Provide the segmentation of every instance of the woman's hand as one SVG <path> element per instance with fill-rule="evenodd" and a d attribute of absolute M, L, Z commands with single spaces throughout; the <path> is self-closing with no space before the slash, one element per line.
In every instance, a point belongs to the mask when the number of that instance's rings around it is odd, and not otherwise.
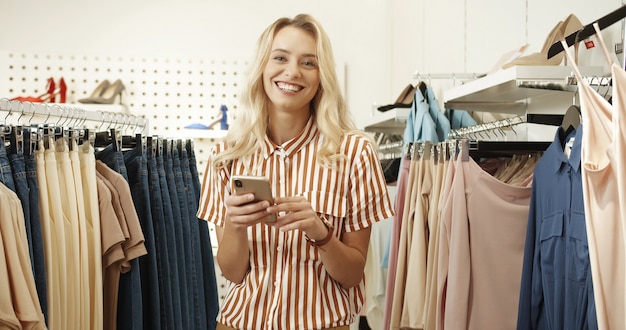
<path fill-rule="evenodd" d="M 313 209 L 310 202 L 303 197 L 297 196 L 295 197 L 274 198 L 275 205 L 267 207 L 266 211 L 269 213 L 277 213 L 278 217 L 276 222 L 268 224 L 285 231 L 297 229 L 304 231 L 309 238 L 315 240 L 320 240 L 326 237 L 328 230 L 317 214 Z"/>
<path fill-rule="evenodd" d="M 324 246 L 317 249 L 322 262 L 331 277 L 339 283 L 343 288 L 349 288 L 359 284 L 363 276 L 370 236 L 370 228 L 368 227 L 357 231 L 349 232 L 343 232 L 340 238 L 333 237 Z M 313 209 L 310 202 L 303 197 L 288 197 L 286 198 L 275 198 L 275 204 L 265 209 L 269 213 L 278 213 L 277 221 L 268 225 L 279 228 L 285 231 L 297 229 L 304 231 L 307 237 L 316 241 L 324 239 L 329 230 Z"/>
<path fill-rule="evenodd" d="M 238 230 L 246 229 L 248 227 L 264 221 L 269 214 L 266 210 L 271 204 L 267 201 L 253 202 L 254 198 L 254 194 L 250 193 L 249 194 L 237 195 L 230 195 L 225 198 L 226 209 L 226 218 L 229 219 L 233 229 Z"/>

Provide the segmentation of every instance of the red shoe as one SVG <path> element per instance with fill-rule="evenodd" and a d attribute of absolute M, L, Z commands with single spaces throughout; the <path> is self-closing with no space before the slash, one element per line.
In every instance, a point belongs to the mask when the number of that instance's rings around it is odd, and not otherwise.
<path fill-rule="evenodd" d="M 35 97 L 31 96 L 21 97 L 23 96 L 12 98 L 11 100 L 26 102 L 40 103 L 48 101 L 54 102 L 55 98 L 55 83 L 53 78 L 47 78 L 47 89 L 46 93 L 40 95 Z"/>
<path fill-rule="evenodd" d="M 60 99 L 59 103 L 66 103 L 66 98 L 67 86 L 62 76 L 59 81 L 59 89 L 58 94 L 59 92 Z"/>

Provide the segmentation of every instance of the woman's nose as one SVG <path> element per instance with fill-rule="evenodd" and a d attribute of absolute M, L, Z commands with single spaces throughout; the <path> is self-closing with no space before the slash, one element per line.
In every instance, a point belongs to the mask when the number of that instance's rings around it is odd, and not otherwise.
<path fill-rule="evenodd" d="M 298 64 L 292 62 L 287 65 L 285 71 L 286 75 L 292 78 L 295 78 L 300 77 L 300 68 Z"/>

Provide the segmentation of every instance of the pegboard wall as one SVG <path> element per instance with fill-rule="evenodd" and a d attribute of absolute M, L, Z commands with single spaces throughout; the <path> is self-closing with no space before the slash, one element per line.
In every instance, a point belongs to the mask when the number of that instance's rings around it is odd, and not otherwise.
<path fill-rule="evenodd" d="M 62 76 L 67 85 L 67 103 L 91 111 L 124 112 L 149 119 L 149 135 L 181 138 L 194 137 L 199 170 L 204 172 L 206 149 L 216 142 L 214 137 L 221 135 L 216 131 L 205 135 L 202 131 L 185 129 L 185 126 L 196 123 L 208 125 L 219 118 L 221 105 L 226 105 L 230 113 L 237 110 L 238 95 L 248 64 L 246 59 L 168 58 L 149 56 L 123 56 L 50 53 L 0 52 L 0 65 L 2 72 L 0 79 L 0 97 L 35 96 L 45 93 L 48 78 L 53 78 L 57 83 Z M 77 100 L 90 96 L 99 83 L 106 79 L 112 82 L 120 78 L 125 87 L 121 99 L 122 105 L 83 105 Z"/>
<path fill-rule="evenodd" d="M 76 54 L 9 52 L 0 52 L 0 98 L 11 98 L 19 96 L 37 96 L 45 93 L 48 78 L 53 78 L 57 83 L 62 76 L 67 85 L 67 103 L 86 111 L 121 112 L 148 119 L 150 135 L 172 138 L 194 138 L 198 170 L 201 178 L 205 169 L 208 150 L 224 132 L 185 129 L 185 126 L 196 123 L 208 125 L 219 118 L 221 105 L 226 105 L 230 112 L 237 109 L 238 95 L 248 64 L 245 59 L 165 58 L 150 56 L 111 56 Z M 99 83 L 106 79 L 111 82 L 120 79 L 125 86 L 121 100 L 123 105 L 83 105 L 77 100 L 90 96 Z M 226 281 L 216 267 L 220 303 L 226 290 Z M 217 241 L 213 226 L 208 226 L 211 230 L 211 238 L 215 249 Z"/>

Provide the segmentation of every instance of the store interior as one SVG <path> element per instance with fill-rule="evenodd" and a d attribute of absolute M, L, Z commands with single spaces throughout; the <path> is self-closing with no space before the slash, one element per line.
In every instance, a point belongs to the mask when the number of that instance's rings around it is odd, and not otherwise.
<path fill-rule="evenodd" d="M 603 40 L 615 62 L 624 67 L 625 18 L 624 0 L 573 1 L 551 0 L 456 0 L 436 1 L 388 0 L 294 2 L 234 0 L 127 1 L 115 0 L 104 2 L 67 0 L 47 1 L 6 1 L 0 6 L 5 14 L 0 23 L 0 127 L 12 127 L 46 123 L 55 126 L 81 126 L 93 132 L 114 132 L 131 139 L 139 135 L 191 143 L 195 153 L 199 178 L 203 176 L 208 149 L 227 133 L 229 119 L 240 111 L 238 100 L 258 36 L 267 25 L 279 17 L 308 13 L 318 19 L 330 37 L 344 94 L 357 127 L 374 135 L 379 144 L 380 158 L 388 164 L 406 154 L 405 128 L 415 99 L 405 88 L 426 84 L 440 109 L 465 110 L 474 120 L 472 127 L 453 129 L 451 137 L 470 138 L 475 155 L 525 151 L 543 152 L 548 146 L 572 105 L 581 105 L 573 67 L 568 64 L 560 41 L 549 35 L 556 23 L 574 14 L 584 28 L 585 37 L 576 39 L 581 29 L 569 30 L 568 51 L 575 56 L 581 73 L 608 99 L 611 95 L 611 70 L 596 40 L 592 23 L 600 21 Z M 367 269 L 378 282 L 377 292 L 362 313 L 372 329 L 383 329 L 387 271 L 370 264 Z M 227 285 L 216 267 L 217 301 L 221 301 Z M 390 222 L 375 231 L 383 242 L 392 229 Z M 385 253 L 386 246 L 371 246 L 372 258 Z M 211 225 L 207 228 L 214 254 L 218 246 Z M 524 63 L 514 59 L 531 54 L 543 59 Z M 395 194 L 396 183 L 390 179 L 390 191 Z M 554 59 L 548 64 L 548 50 Z"/>

